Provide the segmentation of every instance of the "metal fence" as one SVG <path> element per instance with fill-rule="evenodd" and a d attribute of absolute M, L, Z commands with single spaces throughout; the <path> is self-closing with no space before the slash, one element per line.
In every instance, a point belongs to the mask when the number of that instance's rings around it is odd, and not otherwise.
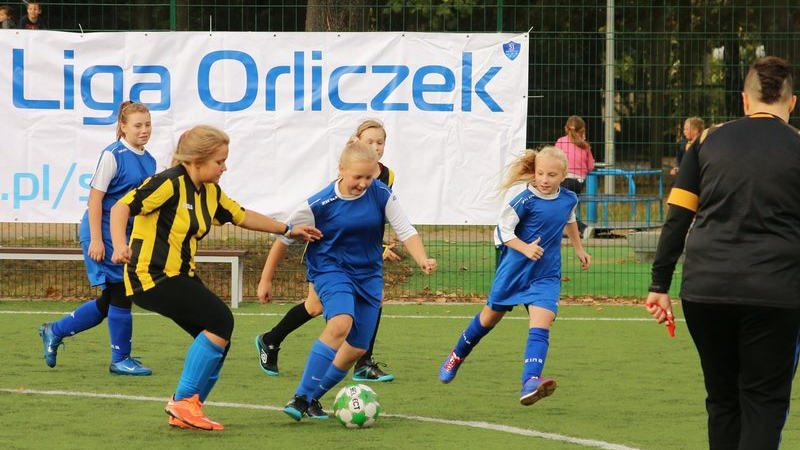
<path fill-rule="evenodd" d="M 603 1 L 576 0 L 535 2 L 462 0 L 438 1 L 416 0 L 348 1 L 172 1 L 90 2 L 42 2 L 45 20 L 51 29 L 74 32 L 137 30 L 292 32 L 297 31 L 339 31 L 530 32 L 529 96 L 527 146 L 533 148 L 552 143 L 562 134 L 566 117 L 577 114 L 585 119 L 596 160 L 609 164 L 597 179 L 597 194 L 628 196 L 631 176 L 636 190 L 635 197 L 650 201 L 598 203 L 584 202 L 580 214 L 594 226 L 585 242 L 596 263 L 588 273 L 581 273 L 569 249 L 565 248 L 563 295 L 592 301 L 643 296 L 650 276 L 646 243 L 635 253 L 632 242 L 649 239 L 641 230 L 657 230 L 663 215 L 663 198 L 673 180 L 670 173 L 685 117 L 700 116 L 709 125 L 741 116 L 740 89 L 745 72 L 754 58 L 769 54 L 800 62 L 800 4 L 795 0 L 771 0 L 732 2 L 723 0 Z M 421 276 L 406 262 L 387 265 L 387 299 L 464 299 L 485 297 L 496 267 L 490 227 L 420 227 L 430 253 L 440 261 L 440 271 L 432 277 Z M 82 265 L 68 262 L 0 262 L 0 298 L 87 297 L 96 293 L 86 285 Z M 251 250 L 245 265 L 245 300 L 253 300 L 259 275 L 271 237 L 225 227 L 204 240 L 205 247 L 233 247 Z M 76 225 L 0 223 L 0 245 L 26 245 L 77 246 Z M 304 295 L 304 274 L 297 250 L 292 250 L 289 261 L 283 263 L 276 298 L 297 299 Z M 219 292 L 227 292 L 226 277 L 212 265 L 200 268 L 204 278 Z M 10 3 L 18 18 L 25 11 L 22 2 Z"/>

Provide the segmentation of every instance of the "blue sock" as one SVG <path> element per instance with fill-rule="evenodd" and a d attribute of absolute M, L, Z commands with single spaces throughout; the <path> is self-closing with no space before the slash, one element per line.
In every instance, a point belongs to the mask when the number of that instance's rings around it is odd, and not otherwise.
<path fill-rule="evenodd" d="M 222 367 L 223 366 L 230 347 L 230 343 L 225 349 L 223 356 L 209 377 L 206 384 L 201 389 L 199 393 L 199 399 L 201 402 L 205 402 L 208 396 L 218 380 L 220 376 L 220 372 Z"/>
<path fill-rule="evenodd" d="M 546 358 L 549 346 L 549 329 L 537 328 L 530 328 L 525 352 L 522 379 L 523 384 L 532 377 L 540 377 L 542 373 Z"/>
<path fill-rule="evenodd" d="M 105 315 L 99 311 L 96 304 L 96 300 L 92 300 L 85 303 L 66 316 L 54 323 L 52 329 L 55 334 L 61 337 L 68 337 L 98 325 L 105 319 Z"/>
<path fill-rule="evenodd" d="M 116 363 L 125 359 L 131 355 L 131 343 L 133 323 L 131 310 L 110 305 L 109 308 L 107 321 L 111 343 L 112 362 Z"/>
<path fill-rule="evenodd" d="M 336 354 L 336 350 L 318 340 L 312 345 L 300 384 L 294 394 L 305 397 L 309 401 L 315 398 L 312 396 L 319 386 L 329 369 Z"/>
<path fill-rule="evenodd" d="M 207 383 L 211 375 L 218 367 L 224 353 L 224 348 L 217 345 L 212 342 L 201 332 L 195 339 L 188 351 L 185 360 L 182 375 L 174 395 L 175 400 L 181 400 L 200 393 Z"/>
<path fill-rule="evenodd" d="M 481 314 L 479 312 L 472 320 L 469 325 L 464 331 L 454 349 L 456 355 L 461 358 L 467 357 L 484 336 L 490 332 L 494 327 L 486 327 L 482 326 L 479 319 Z"/>
<path fill-rule="evenodd" d="M 341 381 L 345 378 L 349 371 L 349 367 L 347 370 L 342 370 L 338 368 L 333 364 L 331 364 L 328 370 L 312 395 L 311 399 L 319 400 L 323 396 Z"/>

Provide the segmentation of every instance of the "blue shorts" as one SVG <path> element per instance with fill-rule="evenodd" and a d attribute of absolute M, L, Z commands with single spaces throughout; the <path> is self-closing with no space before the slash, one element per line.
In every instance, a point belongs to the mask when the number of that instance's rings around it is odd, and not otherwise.
<path fill-rule="evenodd" d="M 124 283 L 124 278 L 123 271 L 124 265 L 114 263 L 110 260 L 113 252 L 113 247 L 110 240 L 104 240 L 105 248 L 105 255 L 104 260 L 98 262 L 88 256 L 88 249 L 91 241 L 81 241 L 84 258 L 86 272 L 91 286 L 100 286 L 104 291 L 107 283 Z"/>
<path fill-rule="evenodd" d="M 525 305 L 526 310 L 528 306 L 534 306 L 549 310 L 558 315 L 558 301 L 550 299 L 531 299 L 530 301 L 526 301 L 523 303 L 518 303 Z M 490 298 L 487 301 L 487 306 L 495 312 L 508 312 L 512 311 L 516 304 L 505 304 L 493 303 Z"/>
<path fill-rule="evenodd" d="M 360 291 L 358 287 L 352 280 L 339 274 L 324 274 L 314 278 L 314 285 L 323 307 L 323 315 L 326 321 L 335 316 L 344 314 L 349 315 L 353 318 L 353 324 L 346 339 L 350 346 L 361 349 L 368 349 L 374 334 L 380 310 L 380 303 L 368 300 Z"/>

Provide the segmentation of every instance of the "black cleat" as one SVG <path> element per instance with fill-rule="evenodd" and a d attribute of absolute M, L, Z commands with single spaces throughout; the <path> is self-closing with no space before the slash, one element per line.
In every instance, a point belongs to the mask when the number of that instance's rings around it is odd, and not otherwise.
<path fill-rule="evenodd" d="M 295 395 L 286 405 L 282 411 L 296 421 L 300 421 L 304 415 L 307 415 L 309 407 L 309 403 L 301 396 Z"/>
<path fill-rule="evenodd" d="M 379 365 L 385 367 L 386 364 L 376 362 L 375 360 L 371 358 L 363 362 L 364 364 L 355 368 L 352 379 L 355 381 L 378 382 L 389 382 L 394 380 L 395 376 L 392 374 L 387 374 L 380 369 Z"/>
<path fill-rule="evenodd" d="M 323 409 L 321 404 L 318 400 L 314 400 L 309 403 L 306 414 L 308 418 L 317 419 L 328 419 L 329 417 L 327 413 Z"/>
<path fill-rule="evenodd" d="M 278 361 L 278 353 L 281 347 L 277 347 L 272 344 L 267 344 L 264 340 L 265 333 L 256 336 L 255 344 L 259 353 L 259 360 L 260 366 L 265 373 L 270 376 L 279 376 Z"/>

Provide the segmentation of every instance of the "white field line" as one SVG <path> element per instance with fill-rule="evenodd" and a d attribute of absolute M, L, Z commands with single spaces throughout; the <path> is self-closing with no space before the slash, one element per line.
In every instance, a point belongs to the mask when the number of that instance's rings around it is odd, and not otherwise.
<path fill-rule="evenodd" d="M 578 445 L 586 447 L 608 450 L 642 450 L 642 449 L 590 439 L 586 439 L 552 433 L 548 433 L 532 430 L 480 421 L 473 421 L 451 420 L 431 417 L 388 414 L 382 414 L 383 417 L 475 428 L 512 434 L 539 438 Z M 166 403 L 169 399 L 167 398 L 86 392 L 53 390 L 39 390 L 0 388 L 0 392 L 14 394 L 49 395 L 137 401 L 157 402 Z M 207 401 L 205 405 L 243 409 L 282 411 L 281 407 L 262 405 Z"/>
<path fill-rule="evenodd" d="M 615 322 L 648 322 L 654 320 L 648 317 L 634 318 L 615 318 L 603 317 L 599 318 L 581 317 L 558 317 L 556 321 L 595 321 L 602 322 L 606 321 Z M 418 319 L 422 320 L 427 319 L 457 319 L 459 320 L 472 319 L 474 315 L 467 316 L 451 315 L 407 315 L 383 314 L 381 318 L 398 319 Z M 0 311 L 0 314 L 16 315 L 64 315 L 70 313 L 67 311 Z M 234 316 L 245 317 L 282 317 L 286 313 L 246 313 L 233 311 Z M 503 320 L 528 320 L 528 317 L 522 316 L 506 316 Z M 158 314 L 146 312 L 134 312 L 133 316 L 155 316 Z M 679 322 L 686 320 L 679 318 L 674 319 Z"/>

